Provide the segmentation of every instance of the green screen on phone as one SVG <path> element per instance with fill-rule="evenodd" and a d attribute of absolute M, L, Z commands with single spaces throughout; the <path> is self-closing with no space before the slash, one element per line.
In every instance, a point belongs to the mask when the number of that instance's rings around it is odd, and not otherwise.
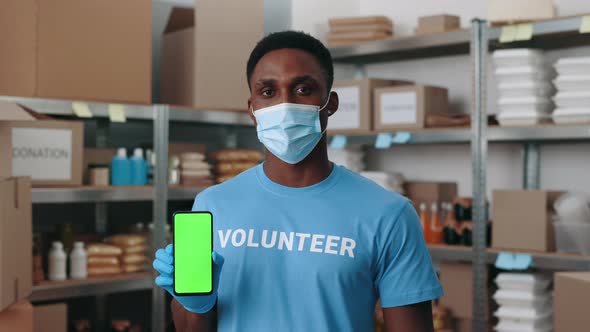
<path fill-rule="evenodd" d="M 212 292 L 213 285 L 212 268 L 212 214 L 209 212 L 178 212 L 174 216 L 174 292 L 179 295 L 200 294 L 208 294 Z"/>

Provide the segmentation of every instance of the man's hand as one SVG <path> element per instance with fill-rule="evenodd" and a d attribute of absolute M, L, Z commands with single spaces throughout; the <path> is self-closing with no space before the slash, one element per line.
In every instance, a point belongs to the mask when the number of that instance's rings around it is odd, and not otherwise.
<path fill-rule="evenodd" d="M 215 252 L 212 253 L 213 267 L 213 292 L 209 295 L 177 296 L 173 293 L 174 285 L 173 273 L 174 269 L 173 245 L 169 244 L 166 248 L 157 250 L 153 264 L 154 269 L 161 274 L 155 279 L 155 283 L 170 293 L 176 300 L 180 304 L 187 310 L 191 312 L 201 314 L 209 312 L 215 306 L 217 299 L 217 292 L 220 274 L 224 262 L 224 258 Z"/>

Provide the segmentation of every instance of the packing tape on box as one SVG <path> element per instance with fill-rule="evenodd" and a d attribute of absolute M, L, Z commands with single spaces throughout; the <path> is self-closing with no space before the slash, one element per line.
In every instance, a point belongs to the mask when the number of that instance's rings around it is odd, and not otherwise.
<path fill-rule="evenodd" d="M 347 143 L 347 136 L 341 135 L 335 135 L 332 139 L 329 147 L 333 149 L 342 149 L 346 147 Z"/>
<path fill-rule="evenodd" d="M 590 33 L 590 15 L 586 15 L 581 18 L 581 22 L 579 30 L 580 33 Z"/>
<path fill-rule="evenodd" d="M 108 108 L 109 118 L 111 122 L 115 122 L 122 123 L 126 122 L 126 119 L 125 108 L 123 105 L 119 104 L 109 104 Z"/>
<path fill-rule="evenodd" d="M 375 143 L 375 148 L 380 149 L 385 149 L 390 148 L 392 144 L 404 144 L 408 143 L 411 139 L 411 134 L 407 132 L 400 132 L 396 134 L 388 133 L 379 133 L 376 138 Z"/>
<path fill-rule="evenodd" d="M 495 264 L 496 268 L 506 270 L 527 270 L 533 266 L 533 257 L 529 254 L 515 253 L 505 252 L 500 252 L 497 257 Z"/>
<path fill-rule="evenodd" d="M 531 39 L 533 35 L 534 28 L 533 24 L 529 23 L 524 23 L 526 24 L 519 24 L 517 27 L 517 31 L 515 36 L 514 41 L 526 41 Z"/>
<path fill-rule="evenodd" d="M 77 117 L 84 118 L 92 118 L 93 116 L 88 104 L 83 102 L 72 102 L 72 109 L 74 113 Z"/>

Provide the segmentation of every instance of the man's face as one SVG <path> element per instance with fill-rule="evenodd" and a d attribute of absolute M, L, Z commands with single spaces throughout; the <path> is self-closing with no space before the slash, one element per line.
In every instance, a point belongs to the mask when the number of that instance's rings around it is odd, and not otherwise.
<path fill-rule="evenodd" d="M 251 96 L 249 100 L 249 107 L 252 111 L 282 103 L 293 103 L 323 106 L 327 101 L 329 93 L 322 69 L 314 56 L 302 50 L 286 48 L 273 51 L 268 53 L 259 60 L 251 76 Z M 337 108 L 337 97 L 332 97 L 330 102 L 320 114 L 320 120 L 322 129 L 326 128 L 328 115 L 328 111 L 333 114 Z"/>

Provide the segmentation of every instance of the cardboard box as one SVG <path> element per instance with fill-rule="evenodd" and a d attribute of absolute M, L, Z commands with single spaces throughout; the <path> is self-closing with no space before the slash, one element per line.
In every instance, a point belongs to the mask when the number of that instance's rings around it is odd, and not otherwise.
<path fill-rule="evenodd" d="M 492 233 L 492 246 L 496 248 L 550 252 L 555 250 L 554 230 L 551 220 L 554 201 L 563 193 L 537 190 L 497 190 L 493 192 Z"/>
<path fill-rule="evenodd" d="M 473 317 L 473 276 L 472 265 L 468 263 L 459 263 L 441 262 L 440 267 L 440 281 L 444 290 L 444 296 L 440 298 L 439 303 L 450 310 L 452 316 L 461 320 L 471 320 Z M 487 315 L 486 320 L 490 319 L 493 305 L 490 301 L 487 305 Z M 487 291 L 491 293 L 492 290 Z"/>
<path fill-rule="evenodd" d="M 30 302 L 24 300 L 10 307 L 5 310 L 0 312 L 0 331 L 21 332 L 33 332 L 33 307 Z"/>
<path fill-rule="evenodd" d="M 32 285 L 32 218 L 31 185 L 30 179 L 25 177 L 18 178 L 6 178 L 0 179 L 0 311 L 26 297 L 31 293 Z"/>
<path fill-rule="evenodd" d="M 554 293 L 554 329 L 558 332 L 574 332 L 585 330 L 590 324 L 590 316 L 588 313 L 588 307 L 590 304 L 590 272 L 559 272 L 555 274 Z"/>
<path fill-rule="evenodd" d="M 451 15 L 436 15 L 430 16 L 420 17 L 418 21 L 418 26 L 416 30 L 416 34 L 428 34 L 445 32 L 460 29 L 460 17 Z"/>
<path fill-rule="evenodd" d="M 33 306 L 34 332 L 67 332 L 67 304 L 63 303 L 57 303 L 57 304 Z"/>
<path fill-rule="evenodd" d="M 362 79 L 360 80 L 338 80 L 334 81 L 332 90 L 338 94 L 339 100 L 339 104 L 338 111 L 331 116 L 328 122 L 328 129 L 331 134 L 362 133 L 369 131 L 373 129 L 373 93 L 376 88 L 395 85 L 408 85 L 413 83 L 406 81 L 400 81 L 376 79 Z"/>
<path fill-rule="evenodd" d="M 246 64 L 251 51 L 264 34 L 264 0 L 245 1 L 237 0 L 198 0 L 194 10 L 177 8 L 173 10 L 164 33 L 162 44 L 162 76 L 161 95 L 163 103 L 186 105 L 202 109 L 247 110 L 247 101 L 250 95 L 246 78 Z"/>
<path fill-rule="evenodd" d="M 84 160 L 83 164 L 84 182 L 86 184 L 90 184 L 90 166 L 103 166 L 110 167 L 111 162 L 113 157 L 117 154 L 117 148 L 84 148 L 84 154 L 83 158 Z"/>
<path fill-rule="evenodd" d="M 2 121 L 2 109 L 0 109 L 0 177 L 19 176 L 31 176 L 33 186 L 82 186 L 82 164 L 84 129 L 83 123 L 78 121 L 37 120 L 21 121 Z M 21 108 L 22 114 L 32 114 Z"/>
<path fill-rule="evenodd" d="M 426 203 L 429 207 L 432 203 L 447 202 L 451 203 L 456 196 L 457 198 L 458 188 L 457 183 L 451 182 L 404 182 L 404 191 L 407 197 L 412 200 L 415 206 L 417 206 L 421 203 Z"/>
<path fill-rule="evenodd" d="M 492 24 L 499 23 L 513 23 L 547 19 L 554 18 L 556 14 L 553 0 L 488 0 L 488 19 Z"/>
<path fill-rule="evenodd" d="M 0 51 L 2 58 L 0 65 L 0 95 L 34 96 L 38 97 L 144 103 L 151 103 L 152 37 L 151 24 L 152 18 L 151 1 L 136 0 L 122 1 L 112 0 L 90 1 L 64 0 L 8 0 L 3 2 L 0 14 L 0 38 L 3 42 Z"/>
<path fill-rule="evenodd" d="M 377 88 L 374 93 L 375 112 L 374 123 L 375 130 L 396 130 L 421 129 L 426 126 L 426 118 L 428 114 L 436 114 L 443 115 L 448 114 L 448 89 L 429 86 L 415 85 L 411 86 L 389 87 Z"/>

